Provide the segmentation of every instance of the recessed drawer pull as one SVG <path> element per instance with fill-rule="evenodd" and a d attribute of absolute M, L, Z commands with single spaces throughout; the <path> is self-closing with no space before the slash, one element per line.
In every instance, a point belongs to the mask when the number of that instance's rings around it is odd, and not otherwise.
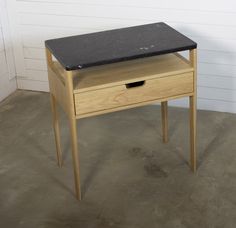
<path fill-rule="evenodd" d="M 139 82 L 134 82 L 126 84 L 126 88 L 128 89 L 142 86 L 145 84 L 145 81 L 137 81 Z"/>

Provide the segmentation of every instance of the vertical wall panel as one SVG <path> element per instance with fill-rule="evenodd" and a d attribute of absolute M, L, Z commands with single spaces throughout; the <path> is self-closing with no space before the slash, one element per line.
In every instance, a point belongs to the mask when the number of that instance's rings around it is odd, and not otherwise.
<path fill-rule="evenodd" d="M 6 1 L 4 0 L 0 0 L 0 101 L 2 100 L 15 90 L 16 90 L 16 77 L 14 64 L 13 51 L 11 45 L 10 35 L 9 30 L 8 18 L 6 6 Z"/>
<path fill-rule="evenodd" d="M 198 108 L 221 111 L 235 112 L 236 108 L 236 35 L 236 2 L 233 0 L 207 0 L 192 1 L 186 0 L 175 1 L 171 0 L 119 0 L 115 1 L 105 0 L 59 0 L 55 1 L 51 0 L 8 0 L 8 9 L 10 17 L 11 31 L 13 37 L 17 76 L 20 88 L 39 90 L 48 90 L 47 76 L 44 49 L 44 40 L 50 38 L 81 34 L 109 29 L 117 28 L 161 21 L 165 21 L 169 24 L 194 40 L 198 43 L 199 52 L 198 57 Z M 182 106 L 188 105 L 184 100 L 172 102 L 172 104 Z"/>

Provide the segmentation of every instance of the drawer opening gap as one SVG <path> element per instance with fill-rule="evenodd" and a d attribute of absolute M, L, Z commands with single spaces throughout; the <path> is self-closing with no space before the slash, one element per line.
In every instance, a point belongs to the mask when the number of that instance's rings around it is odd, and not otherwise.
<path fill-rule="evenodd" d="M 128 89 L 142 86 L 145 84 L 145 81 L 137 81 L 139 82 L 134 82 L 126 84 L 126 88 Z"/>

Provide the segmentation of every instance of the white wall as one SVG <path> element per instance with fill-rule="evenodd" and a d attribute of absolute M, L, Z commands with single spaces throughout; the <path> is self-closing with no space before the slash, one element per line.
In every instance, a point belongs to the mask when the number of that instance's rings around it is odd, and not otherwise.
<path fill-rule="evenodd" d="M 14 41 L 14 45 L 17 75 L 19 88 L 37 90 L 48 90 L 47 76 L 44 49 L 44 40 L 51 38 L 91 32 L 155 22 L 162 21 L 166 22 L 183 33 L 191 38 L 198 43 L 199 52 L 198 59 L 198 108 L 236 113 L 236 4 L 235 0 L 200 0 L 196 1 L 190 0 L 181 0 L 177 1 L 165 0 L 118 0 L 114 1 L 108 0 L 8 0 L 10 19 Z M 171 104 L 184 106 L 188 103 L 184 99 Z"/>
<path fill-rule="evenodd" d="M 9 28 L 7 12 L 5 2 L 5 0 L 0 0 L 0 101 L 4 99 L 6 97 L 11 93 L 16 90 L 16 80 L 15 76 L 16 76 L 15 72 L 13 54 L 11 46 L 10 38 L 9 33 Z"/>

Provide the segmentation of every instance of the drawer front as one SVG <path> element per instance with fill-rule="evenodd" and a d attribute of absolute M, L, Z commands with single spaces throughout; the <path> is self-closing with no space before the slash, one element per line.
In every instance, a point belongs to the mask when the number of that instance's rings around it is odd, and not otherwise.
<path fill-rule="evenodd" d="M 106 88 L 85 92 L 75 94 L 75 101 L 76 115 L 88 113 L 130 105 L 148 101 L 156 100 L 193 92 L 193 72 L 188 72 L 190 73 L 186 73 L 167 77 L 135 82 L 124 85 L 122 85 Z"/>

